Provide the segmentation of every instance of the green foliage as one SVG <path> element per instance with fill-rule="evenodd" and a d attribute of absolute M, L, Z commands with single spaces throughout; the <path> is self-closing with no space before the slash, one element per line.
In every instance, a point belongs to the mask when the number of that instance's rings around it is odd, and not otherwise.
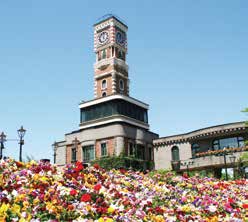
<path fill-rule="evenodd" d="M 29 162 L 33 160 L 37 161 L 34 157 L 33 155 L 26 155 L 25 161 L 23 162 Z"/>
<path fill-rule="evenodd" d="M 118 169 L 122 168 L 129 169 L 138 170 L 142 170 L 153 169 L 153 162 L 141 160 L 134 157 L 128 157 L 122 154 L 118 155 L 120 156 L 108 156 L 97 159 L 91 162 L 91 164 L 97 164 L 103 168 L 107 170 L 114 169 Z"/>
<path fill-rule="evenodd" d="M 173 172 L 174 176 L 176 173 L 173 171 L 164 169 L 159 169 L 161 170 L 156 170 L 149 172 L 149 176 L 152 177 L 158 174 L 162 176 L 164 176 L 171 172 Z"/>
<path fill-rule="evenodd" d="M 244 152 L 240 158 L 240 160 L 243 164 L 243 166 L 247 167 L 248 165 L 248 152 L 245 152 L 245 154 Z"/>
<path fill-rule="evenodd" d="M 248 114 L 248 108 L 244 108 L 246 109 L 242 110 L 242 112 L 247 112 Z"/>

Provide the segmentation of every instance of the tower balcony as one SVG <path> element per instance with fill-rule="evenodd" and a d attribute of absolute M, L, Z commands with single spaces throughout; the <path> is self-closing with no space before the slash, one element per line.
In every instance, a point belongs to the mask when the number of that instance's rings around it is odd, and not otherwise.
<path fill-rule="evenodd" d="M 94 64 L 94 68 L 95 70 L 98 69 L 103 70 L 109 66 L 109 65 L 111 66 L 115 66 L 113 65 L 119 66 L 125 69 L 126 72 L 128 72 L 128 64 L 123 60 L 117 58 L 111 57 L 113 58 L 102 59 L 104 60 L 99 61 Z"/>

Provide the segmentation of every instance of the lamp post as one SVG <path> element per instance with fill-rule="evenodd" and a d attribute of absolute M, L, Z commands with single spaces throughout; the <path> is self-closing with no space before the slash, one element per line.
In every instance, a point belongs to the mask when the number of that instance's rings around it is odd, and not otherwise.
<path fill-rule="evenodd" d="M 18 130 L 17 130 L 19 138 L 20 138 L 19 144 L 20 144 L 19 159 L 20 162 L 22 162 L 22 147 L 24 144 L 24 139 L 23 139 L 25 135 L 26 131 L 23 127 L 22 125 L 21 128 Z"/>
<path fill-rule="evenodd" d="M 183 166 L 186 166 L 187 172 L 188 176 L 189 174 L 189 166 L 193 165 L 194 163 L 194 161 L 186 161 L 180 164 Z"/>
<path fill-rule="evenodd" d="M 234 170 L 235 168 L 235 164 L 236 156 L 232 155 L 229 157 L 231 163 L 233 166 L 233 177 L 235 180 L 235 174 Z"/>
<path fill-rule="evenodd" d="M 80 142 L 77 138 L 76 136 L 75 138 L 72 142 L 74 146 L 75 152 L 75 154 L 72 153 L 72 155 L 75 155 L 73 159 L 73 161 L 75 161 L 76 163 L 77 159 L 76 155 L 77 151 L 78 145 Z"/>
<path fill-rule="evenodd" d="M 6 136 L 3 131 L 0 135 L 0 160 L 1 160 L 3 155 L 2 154 L 4 148 L 4 144 L 6 141 Z"/>
<path fill-rule="evenodd" d="M 224 160 L 225 174 L 225 179 L 228 180 L 227 168 L 226 157 L 227 151 L 226 153 L 226 148 L 223 149 L 224 153 L 223 151 Z"/>

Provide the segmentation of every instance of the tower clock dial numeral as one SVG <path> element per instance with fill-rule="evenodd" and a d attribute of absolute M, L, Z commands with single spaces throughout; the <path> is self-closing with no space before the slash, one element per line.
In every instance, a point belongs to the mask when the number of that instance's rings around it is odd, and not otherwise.
<path fill-rule="evenodd" d="M 109 38 L 109 36 L 108 32 L 104 31 L 100 33 L 98 37 L 98 40 L 100 44 L 103 44 L 107 42 Z"/>
<path fill-rule="evenodd" d="M 116 42 L 121 45 L 123 45 L 125 42 L 125 37 L 123 33 L 119 32 L 117 32 L 116 35 Z"/>

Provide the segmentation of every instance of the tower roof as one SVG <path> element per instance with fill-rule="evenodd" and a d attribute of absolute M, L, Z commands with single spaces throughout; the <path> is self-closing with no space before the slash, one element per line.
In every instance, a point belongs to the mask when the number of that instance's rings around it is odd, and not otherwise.
<path fill-rule="evenodd" d="M 107 14 L 97 19 L 96 23 L 93 25 L 95 26 L 103 22 L 112 18 L 113 18 L 119 22 L 127 28 L 128 28 L 128 27 L 122 19 L 121 19 L 117 16 L 113 14 Z"/>

